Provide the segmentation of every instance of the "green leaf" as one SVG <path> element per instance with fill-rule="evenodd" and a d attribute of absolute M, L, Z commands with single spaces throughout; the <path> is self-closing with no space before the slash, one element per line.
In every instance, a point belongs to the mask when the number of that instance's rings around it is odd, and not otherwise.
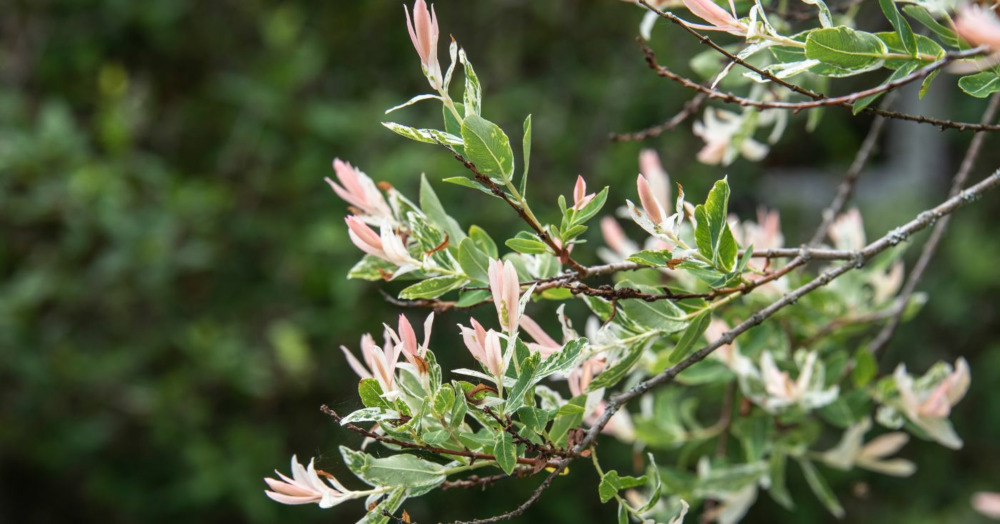
<path fill-rule="evenodd" d="M 358 423 L 359 422 L 373 422 L 394 421 L 399 419 L 399 413 L 394 411 L 388 412 L 379 407 L 372 407 L 357 410 L 346 416 L 341 421 L 342 425 Z"/>
<path fill-rule="evenodd" d="M 607 388 L 616 384 L 628 374 L 638 361 L 647 345 L 647 342 L 640 342 L 631 345 L 625 350 L 625 354 L 616 362 L 594 378 L 588 387 L 588 391 L 594 391 L 603 388 Z"/>
<path fill-rule="evenodd" d="M 805 56 L 823 63 L 850 71 L 854 73 L 860 73 L 881 67 L 888 49 L 884 42 L 871 33 L 857 31 L 843 26 L 838 27 L 821 29 L 811 31 L 806 39 Z"/>
<path fill-rule="evenodd" d="M 901 14 L 896 5 L 894 0 L 879 0 L 880 7 L 900 38 L 903 47 L 907 54 L 916 57 L 918 52 L 916 39 L 912 30 L 908 22 Z"/>
<path fill-rule="evenodd" d="M 567 404 L 561 407 L 552 424 L 549 431 L 549 435 L 551 442 L 557 446 L 562 446 L 566 443 L 568 431 L 580 425 L 583 418 L 586 395 L 580 395 L 570 400 Z"/>
<path fill-rule="evenodd" d="M 953 47 L 959 47 L 960 42 L 955 31 L 937 21 L 931 13 L 924 7 L 916 5 L 909 5 L 902 8 L 903 12 L 916 20 L 933 32 L 947 45 Z"/>
<path fill-rule="evenodd" d="M 445 481 L 444 466 L 424 460 L 409 454 L 399 454 L 384 458 L 375 458 L 365 453 L 341 446 L 340 449 L 345 462 L 352 473 L 365 482 L 372 486 L 394 486 L 412 488 L 435 486 Z"/>
<path fill-rule="evenodd" d="M 510 180 L 514 170 L 513 154 L 506 134 L 495 124 L 486 120 L 475 114 L 471 114 L 466 116 L 462 126 L 462 138 L 465 144 L 465 152 L 469 160 L 475 164 L 479 171 L 486 175 L 506 182 Z"/>
<path fill-rule="evenodd" d="M 453 381 L 452 388 L 456 394 L 456 399 L 450 414 L 450 422 L 453 427 L 457 427 L 461 425 L 468 411 L 468 407 L 465 395 L 465 390 L 457 383 Z"/>
<path fill-rule="evenodd" d="M 561 350 L 547 357 L 541 364 L 537 373 L 537 379 L 539 380 L 555 373 L 567 371 L 575 366 L 584 348 L 589 341 L 585 338 L 577 338 L 566 343 Z"/>
<path fill-rule="evenodd" d="M 829 486 L 810 461 L 803 459 L 797 459 L 809 486 L 817 497 L 824 505 L 831 514 L 838 518 L 843 518 L 844 514 L 844 510 Z"/>
<path fill-rule="evenodd" d="M 517 414 L 518 419 L 530 430 L 537 434 L 543 434 L 549 419 L 548 411 L 538 408 L 525 406 L 518 409 Z"/>
<path fill-rule="evenodd" d="M 385 114 L 389 114 L 397 110 L 405 108 L 410 106 L 420 101 L 431 99 L 435 99 L 441 101 L 442 99 L 439 95 L 427 94 L 424 94 L 415 96 L 406 102 L 393 107 L 385 111 Z"/>
<path fill-rule="evenodd" d="M 385 514 L 393 515 L 408 497 L 410 490 L 406 488 L 398 488 L 391 491 L 373 508 L 360 520 L 355 524 L 388 524 L 390 517 Z"/>
<path fill-rule="evenodd" d="M 527 254 L 541 254 L 549 252 L 549 247 L 543 242 L 534 238 L 530 238 L 523 236 L 519 236 L 514 238 L 508 239 L 505 243 L 506 246 L 520 253 Z"/>
<path fill-rule="evenodd" d="M 921 87 L 918 93 L 918 98 L 922 100 L 927 93 L 934 79 L 941 73 L 942 69 L 938 69 L 931 72 L 928 76 L 924 78 L 923 82 L 921 83 Z"/>
<path fill-rule="evenodd" d="M 383 126 L 400 135 L 422 143 L 435 144 L 441 143 L 455 147 L 463 145 L 463 138 L 451 134 L 446 132 L 432 129 L 419 129 L 391 122 L 382 122 Z"/>
<path fill-rule="evenodd" d="M 639 513 L 644 513 L 656 506 L 661 496 L 662 480 L 658 466 L 652 453 L 646 453 L 650 463 L 646 475 L 649 488 L 649 499 L 643 507 L 639 508 Z"/>
<path fill-rule="evenodd" d="M 866 386 L 877 376 L 878 370 L 878 365 L 876 360 L 872 354 L 866 347 L 862 347 L 856 352 L 854 360 L 855 365 L 852 371 L 852 376 L 855 384 L 858 388 L 862 388 Z"/>
<path fill-rule="evenodd" d="M 738 253 L 738 246 L 729 228 L 727 219 L 728 209 L 728 201 L 730 192 L 727 180 L 724 179 L 716 182 L 703 205 L 698 205 L 695 210 L 695 217 L 697 221 L 697 227 L 695 233 L 697 246 L 702 255 L 711 260 L 717 268 L 724 272 L 730 272 L 734 267 Z"/>
<path fill-rule="evenodd" d="M 459 299 L 454 306 L 458 307 L 469 307 L 491 299 L 492 294 L 487 290 L 473 290 L 471 291 L 466 291 L 461 293 Z"/>
<path fill-rule="evenodd" d="M 621 309 L 629 319 L 647 328 L 665 333 L 674 333 L 684 330 L 690 322 L 683 320 L 684 312 L 669 300 L 661 300 L 650 302 L 640 299 L 630 299 L 619 302 Z"/>
<path fill-rule="evenodd" d="M 348 273 L 348 278 L 353 279 L 361 279 L 371 281 L 380 281 L 384 280 L 384 275 L 388 274 L 390 275 L 396 271 L 397 267 L 391 263 L 370 255 L 365 255 L 362 259 L 351 268 Z"/>
<path fill-rule="evenodd" d="M 376 379 L 372 378 L 365 378 L 360 381 L 358 388 L 359 396 L 363 404 L 367 407 L 375 407 L 388 410 L 394 408 L 382 396 L 384 392 Z"/>
<path fill-rule="evenodd" d="M 493 451 L 493 453 L 499 466 L 505 473 L 509 475 L 513 472 L 517 465 L 517 449 L 510 434 L 505 431 L 499 431 L 496 435 Z"/>
<path fill-rule="evenodd" d="M 486 231 L 475 225 L 469 227 L 469 236 L 476 244 L 479 249 L 487 254 L 490 258 L 497 259 L 499 258 L 499 254 L 497 245 Z"/>
<path fill-rule="evenodd" d="M 866 392 L 861 390 L 856 390 L 845 393 L 842 393 L 836 400 L 829 404 L 820 408 L 817 412 L 822 419 L 835 426 L 842 428 L 846 428 L 857 423 L 867 415 L 871 408 L 870 398 Z"/>
<path fill-rule="evenodd" d="M 503 410 L 507 413 L 512 413 L 526 404 L 525 397 L 537 381 L 535 373 L 538 367 L 541 357 L 539 353 L 532 353 L 520 363 L 520 368 L 518 377 L 515 383 L 508 392 L 508 396 Z"/>
<path fill-rule="evenodd" d="M 445 131 L 456 136 L 461 136 L 461 122 L 451 110 L 451 109 L 443 105 L 442 107 L 444 124 L 445 126 Z M 464 105 L 461 103 L 455 103 L 456 109 L 460 114 L 464 113 Z"/>
<path fill-rule="evenodd" d="M 461 228 L 455 220 L 446 213 L 439 199 L 423 173 L 421 179 L 419 198 L 421 209 L 432 224 L 448 234 L 450 241 L 457 244 L 465 238 L 465 235 Z"/>
<path fill-rule="evenodd" d="M 993 93 L 1000 91 L 1000 77 L 995 70 L 987 70 L 971 75 L 965 76 L 959 79 L 958 84 L 962 90 L 973 97 L 984 98 Z"/>
<path fill-rule="evenodd" d="M 434 398 L 433 405 L 434 413 L 439 414 L 439 415 L 449 413 L 453 407 L 456 397 L 454 390 L 449 385 L 444 387 L 440 388 Z"/>
<path fill-rule="evenodd" d="M 666 267 L 668 262 L 673 258 L 669 250 L 643 250 L 628 257 L 627 261 L 652 267 Z"/>
<path fill-rule="evenodd" d="M 683 332 L 677 344 L 671 352 L 667 362 L 667 366 L 673 366 L 687 357 L 695 343 L 699 341 L 711 322 L 711 311 L 709 310 L 698 315 Z"/>
<path fill-rule="evenodd" d="M 466 119 L 471 115 L 480 115 L 481 111 L 481 100 L 482 96 L 480 83 L 472 65 L 463 49 L 459 53 L 459 59 L 463 66 L 465 74 L 465 81 L 463 97 Z"/>
<path fill-rule="evenodd" d="M 885 85 L 903 78 L 907 76 L 917 69 L 922 64 L 918 61 L 911 61 L 908 64 L 897 69 L 884 81 L 879 85 Z M 884 94 L 884 92 L 857 99 L 852 107 L 852 111 L 855 115 L 859 113 Z"/>
<path fill-rule="evenodd" d="M 399 298 L 408 300 L 413 299 L 427 299 L 436 298 L 448 292 L 459 288 L 469 281 L 463 276 L 441 276 L 427 279 L 412 285 L 402 290 L 399 294 Z"/>
<path fill-rule="evenodd" d="M 945 56 L 945 50 L 935 41 L 923 35 L 915 35 L 918 52 L 921 55 L 928 55 L 938 60 Z M 895 32 L 879 32 L 873 34 L 885 43 L 890 53 L 906 55 L 908 53 L 904 47 L 899 35 Z M 892 69 L 896 69 L 912 62 L 915 58 L 890 58 L 885 61 L 884 67 Z M 924 65 L 931 63 L 926 60 L 922 60 L 919 64 Z"/>
<path fill-rule="evenodd" d="M 450 437 L 450 432 L 446 430 L 434 430 L 422 434 L 421 437 L 424 443 L 430 446 L 439 446 L 447 442 Z"/>
<path fill-rule="evenodd" d="M 528 177 L 530 162 L 532 131 L 532 121 L 530 113 L 526 118 L 523 125 L 523 137 L 522 142 L 524 166 L 522 176 L 519 187 L 519 190 L 522 196 L 526 196 L 527 181 Z"/>
<path fill-rule="evenodd" d="M 491 196 L 497 196 L 488 188 L 470 178 L 460 176 L 458 177 L 451 177 L 443 179 L 443 182 L 461 186 L 477 190 Z"/>
<path fill-rule="evenodd" d="M 786 484 L 786 454 L 780 450 L 776 450 L 769 456 L 769 467 L 768 472 L 771 482 L 768 491 L 772 499 L 787 509 L 791 509 L 794 505 Z"/>
<path fill-rule="evenodd" d="M 605 473 L 601 480 L 598 489 L 601 502 L 605 503 L 614 498 L 618 491 L 643 485 L 647 481 L 646 477 L 619 476 L 616 470 L 612 470 Z"/>
<path fill-rule="evenodd" d="M 740 441 L 744 449 L 743 460 L 749 462 L 756 462 L 763 459 L 771 439 L 771 430 L 773 421 L 770 417 L 759 416 L 740 417 L 732 425 L 733 433 Z"/>
<path fill-rule="evenodd" d="M 469 238 L 465 238 L 459 245 L 458 252 L 458 261 L 461 268 L 464 273 L 473 280 L 483 283 L 489 283 L 488 272 L 488 256 L 477 248 L 473 239 Z"/>
<path fill-rule="evenodd" d="M 609 188 L 605 186 L 601 191 L 594 196 L 594 198 L 579 210 L 573 213 L 572 225 L 580 224 L 584 223 L 598 213 L 605 203 L 607 199 Z"/>

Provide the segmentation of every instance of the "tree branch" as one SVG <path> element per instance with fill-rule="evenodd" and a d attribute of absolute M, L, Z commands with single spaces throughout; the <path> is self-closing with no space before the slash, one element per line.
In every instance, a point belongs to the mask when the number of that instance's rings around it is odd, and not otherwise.
<path fill-rule="evenodd" d="M 884 116 L 879 115 L 874 118 L 871 126 L 862 144 L 850 166 L 838 186 L 836 195 L 831 203 L 821 214 L 821 223 L 807 245 L 813 246 L 820 244 L 823 240 L 836 217 L 842 212 L 847 202 L 852 195 L 857 181 L 866 166 L 885 127 L 886 120 Z M 885 109 L 889 107 L 895 98 L 895 93 L 889 93 L 881 104 L 881 108 Z"/>
<path fill-rule="evenodd" d="M 333 418 L 336 423 L 349 430 L 382 443 L 395 445 L 404 448 L 422 451 L 442 455 L 460 456 L 476 460 L 483 460 L 496 461 L 496 457 L 492 455 L 464 450 L 454 450 L 404 441 L 378 434 L 350 423 L 343 423 L 342 418 L 331 408 L 323 404 L 320 409 L 323 413 Z M 518 458 L 517 462 L 522 465 L 537 466 L 539 457 L 533 458 Z M 546 467 L 555 467 L 557 463 L 548 461 Z"/>
<path fill-rule="evenodd" d="M 702 360 L 721 346 L 732 343 L 735 338 L 764 321 L 785 307 L 794 303 L 807 294 L 825 285 L 853 269 L 863 267 L 866 260 L 905 240 L 911 235 L 928 227 L 940 219 L 978 199 L 981 195 L 1000 184 L 1000 169 L 974 186 L 952 197 L 934 208 L 924 211 L 908 223 L 889 232 L 860 251 L 857 261 L 837 266 L 824 272 L 808 283 L 790 292 L 730 330 L 711 343 L 698 350 L 679 363 L 638 384 L 627 391 L 611 397 L 602 416 L 591 427 L 579 445 L 585 447 L 594 443 L 599 433 L 619 409 L 626 403 L 658 386 L 672 382 L 681 371 Z"/>
<path fill-rule="evenodd" d="M 581 265 L 570 256 L 568 247 L 559 245 L 544 228 L 531 217 L 521 205 L 513 201 L 501 187 L 492 181 L 490 177 L 478 170 L 474 163 L 467 159 L 453 148 L 439 141 L 438 143 L 450 151 L 456 159 L 464 165 L 468 170 L 474 174 L 475 180 L 495 195 L 505 201 L 518 215 L 554 253 L 562 262 L 568 265 L 575 271 L 582 274 L 586 274 L 586 267 Z"/>
<path fill-rule="evenodd" d="M 768 72 L 756 67 L 723 48 L 704 35 L 691 28 L 681 19 L 672 13 L 661 11 L 652 6 L 645 0 L 637 0 L 637 2 L 658 15 L 680 26 L 703 44 L 707 45 L 733 62 L 755 73 L 768 80 L 794 92 L 808 97 L 817 101 L 826 99 L 826 96 L 801 87 L 786 81 Z M 1000 131 L 1000 126 L 968 123 L 932 118 L 919 115 L 914 115 L 877 108 L 867 107 L 862 112 L 894 119 L 933 125 L 942 129 L 954 129 L 960 131 Z M 843 107 L 851 107 L 851 103 L 842 103 Z"/>
<path fill-rule="evenodd" d="M 706 95 L 710 99 L 718 100 L 736 105 L 761 109 L 780 109 L 798 111 L 820 107 L 833 106 L 851 107 L 859 99 L 888 92 L 913 82 L 924 78 L 955 60 L 973 57 L 982 54 L 989 49 L 983 47 L 946 53 L 943 58 L 919 69 L 904 77 L 872 88 L 836 97 L 825 97 L 802 102 L 761 101 L 744 97 L 705 86 L 675 73 L 658 63 L 654 51 L 644 43 L 640 43 L 648 65 L 660 76 L 676 82 L 685 87 Z M 982 128 L 995 127 L 989 130 L 1000 130 L 1000 126 L 982 126 Z"/>
<path fill-rule="evenodd" d="M 895 308 L 894 314 L 872 342 L 869 349 L 873 354 L 877 354 L 888 345 L 900 323 L 906 306 L 935 254 L 938 246 L 950 222 L 950 216 L 944 216 L 936 224 L 905 284 Z M 954 178 L 948 195 L 954 197 L 960 193 L 979 155 L 986 137 L 985 133 L 979 132 L 973 138 L 957 173 Z M 993 120 L 1000 105 L 1000 94 L 994 94 L 982 118 L 982 123 L 987 123 Z"/>
<path fill-rule="evenodd" d="M 683 106 L 682 110 L 664 123 L 632 133 L 613 133 L 609 135 L 609 139 L 614 142 L 642 141 L 647 139 L 656 137 L 665 132 L 673 129 L 685 121 L 697 112 L 707 99 L 707 95 L 700 93 L 693 98 L 687 101 Z"/>

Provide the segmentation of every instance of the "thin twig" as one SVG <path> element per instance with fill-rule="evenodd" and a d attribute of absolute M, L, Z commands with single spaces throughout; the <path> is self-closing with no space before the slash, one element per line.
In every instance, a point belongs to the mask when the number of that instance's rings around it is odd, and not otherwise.
<path fill-rule="evenodd" d="M 541 224 L 537 223 L 520 204 L 512 200 L 503 189 L 487 175 L 483 173 L 469 160 L 453 148 L 439 141 L 438 143 L 450 151 L 457 160 L 463 164 L 468 170 L 474 174 L 475 180 L 492 193 L 506 202 L 518 215 L 553 252 L 561 261 L 579 273 L 586 274 L 586 267 L 581 265 L 570 256 L 568 247 L 559 245 L 544 228 Z"/>
<path fill-rule="evenodd" d="M 902 316 L 910 299 L 934 255 L 941 240 L 950 222 L 950 216 L 945 216 L 938 221 L 924 246 L 918 259 L 910 273 L 899 297 L 893 316 L 870 344 L 869 349 L 873 354 L 878 354 L 891 340 L 901 321 Z M 952 198 L 960 193 L 979 155 L 986 137 L 985 133 L 979 132 L 973 138 L 958 171 L 953 179 L 949 194 Z M 1000 105 L 1000 94 L 994 94 L 982 118 L 982 123 L 987 123 L 993 120 Z"/>
<path fill-rule="evenodd" d="M 665 132 L 674 129 L 696 113 L 707 99 L 707 95 L 700 93 L 693 98 L 687 101 L 683 106 L 682 110 L 666 121 L 661 124 L 635 132 L 627 133 L 613 133 L 609 135 L 609 139 L 614 142 L 642 141 L 647 139 L 656 137 Z"/>
<path fill-rule="evenodd" d="M 874 323 L 889 319 L 895 315 L 895 304 L 883 310 L 861 315 L 850 317 L 839 318 L 832 321 L 823 326 L 805 340 L 798 344 L 798 347 L 810 348 L 811 346 L 835 332 L 849 326 L 853 326 L 864 324 Z"/>
<path fill-rule="evenodd" d="M 693 353 L 679 363 L 638 384 L 627 391 L 611 397 L 602 416 L 592 426 L 579 445 L 588 446 L 593 443 L 614 414 L 626 403 L 658 386 L 672 382 L 680 372 L 705 358 L 721 346 L 732 343 L 735 338 L 766 320 L 785 307 L 794 303 L 807 294 L 826 285 L 843 274 L 863 266 L 868 259 L 905 240 L 911 235 L 924 229 L 942 218 L 974 201 L 1000 183 L 1000 169 L 986 179 L 935 207 L 921 213 L 914 219 L 904 225 L 892 230 L 860 251 L 858 259 L 853 263 L 846 263 L 823 272 L 808 283 L 786 294 L 722 335 L 716 340 Z"/>
<path fill-rule="evenodd" d="M 954 61 L 980 55 L 987 51 L 987 47 L 978 47 L 973 49 L 946 53 L 944 57 L 899 79 L 871 88 L 836 97 L 827 97 L 800 102 L 762 101 L 744 97 L 705 86 L 678 74 L 659 64 L 651 48 L 642 42 L 641 46 L 648 64 L 658 75 L 676 82 L 685 87 L 706 95 L 710 99 L 717 100 L 742 106 L 763 109 L 780 109 L 798 111 L 829 106 L 851 107 L 854 102 L 863 98 L 888 92 L 908 84 L 924 78 Z M 995 126 L 998 131 L 1000 126 Z"/>
<path fill-rule="evenodd" d="M 516 508 L 505 513 L 484 519 L 477 519 L 469 521 L 456 521 L 450 524 L 491 524 L 508 520 L 520 516 L 536 502 L 540 498 L 542 494 L 551 484 L 555 477 L 559 475 L 568 464 L 572 461 L 573 457 L 567 457 L 561 461 L 554 467 L 552 471 L 534 491 L 530 497 L 523 503 Z"/>
<path fill-rule="evenodd" d="M 814 246 L 822 242 L 834 220 L 843 210 L 847 202 L 852 195 L 857 181 L 866 166 L 885 127 L 886 120 L 885 116 L 876 116 L 873 120 L 871 126 L 854 159 L 838 186 L 836 194 L 832 202 L 821 214 L 821 223 L 807 245 Z M 895 98 L 895 93 L 889 93 L 882 102 L 881 107 L 886 110 Z"/>
<path fill-rule="evenodd" d="M 801 87 L 779 78 L 773 74 L 756 67 L 723 48 L 714 42 L 708 37 L 688 26 L 683 20 L 669 12 L 659 11 L 644 0 L 636 1 L 659 16 L 678 25 L 691 34 L 703 44 L 707 45 L 733 62 L 749 70 L 774 83 L 815 100 L 824 100 L 826 96 Z M 944 129 L 952 129 L 960 131 L 1000 131 L 1000 126 L 958 122 L 886 110 L 878 108 L 866 107 L 862 112 L 894 119 L 932 125 Z M 852 107 L 852 103 L 843 103 L 843 107 Z"/>
<path fill-rule="evenodd" d="M 404 448 L 423 451 L 436 454 L 445 455 L 459 456 L 477 460 L 497 461 L 494 455 L 463 450 L 455 450 L 408 442 L 378 434 L 350 423 L 344 423 L 339 415 L 333 409 L 323 404 L 320 409 L 324 413 L 333 418 L 336 423 L 349 430 L 382 443 L 390 444 Z M 517 463 L 525 465 L 534 466 L 538 464 L 539 457 L 532 458 L 518 458 Z M 557 463 L 551 462 L 546 467 L 554 467 Z"/>
<path fill-rule="evenodd" d="M 498 481 L 509 478 L 513 475 L 502 474 L 490 475 L 492 476 L 480 477 L 476 475 L 472 475 L 464 479 L 452 481 L 446 481 L 441 484 L 441 488 L 445 490 L 449 489 L 462 488 L 467 489 L 475 487 L 479 487 L 484 488 Z M 520 468 L 515 472 L 530 472 L 531 468 Z"/>

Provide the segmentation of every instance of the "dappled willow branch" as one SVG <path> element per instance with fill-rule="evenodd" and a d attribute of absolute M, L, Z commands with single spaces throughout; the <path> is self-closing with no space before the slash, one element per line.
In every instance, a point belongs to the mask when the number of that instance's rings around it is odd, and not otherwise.
<path fill-rule="evenodd" d="M 636 0 L 640 5 L 681 27 L 701 42 L 725 57 L 730 61 L 745 68 L 778 85 L 816 101 L 828 100 L 825 95 L 809 90 L 780 78 L 769 72 L 756 67 L 723 48 L 708 37 L 700 33 L 686 24 L 683 20 L 671 13 L 662 11 L 652 6 L 645 0 Z M 944 129 L 952 129 L 960 131 L 1000 131 L 1000 125 L 990 124 L 979 124 L 941 119 L 892 111 L 880 108 L 865 107 L 862 112 L 888 118 L 932 125 Z M 852 108 L 851 102 L 841 102 L 835 105 Z M 640 43 L 645 49 L 645 45 L 640 38 Z M 711 94 L 704 93 L 712 98 Z M 695 86 L 700 85 L 692 82 Z"/>
<path fill-rule="evenodd" d="M 856 183 L 873 153 L 876 145 L 885 127 L 886 120 L 885 116 L 876 116 L 873 120 L 870 128 L 863 142 L 849 168 L 838 185 L 836 194 L 830 205 L 821 212 L 821 222 L 807 245 L 813 246 L 823 241 L 835 219 L 843 210 L 854 191 Z M 881 108 L 886 109 L 891 105 L 897 93 L 889 93 L 882 102 Z"/>
<path fill-rule="evenodd" d="M 582 280 L 592 277 L 608 275 L 623 271 L 629 271 L 651 268 L 645 265 L 629 262 L 585 267 L 581 266 L 582 271 L 570 272 L 549 278 L 526 281 L 521 283 L 522 288 L 535 285 L 534 293 L 541 293 L 547 290 L 557 288 L 565 288 L 574 293 L 605 298 L 610 300 L 629 299 L 639 299 L 647 301 L 668 300 L 680 300 L 696 298 L 711 299 L 735 293 L 747 293 L 759 286 L 782 277 L 792 270 L 811 260 L 854 260 L 859 255 L 858 251 L 803 247 L 801 248 L 782 248 L 754 251 L 751 257 L 770 259 L 783 258 L 802 259 L 801 262 L 787 264 L 775 272 L 763 275 L 760 279 L 733 287 L 716 289 L 703 293 L 674 293 L 667 290 L 660 294 L 645 293 L 632 288 L 621 288 L 615 289 L 609 286 L 592 287 L 582 284 Z M 434 299 L 405 300 L 396 298 L 384 291 L 380 291 L 387 302 L 400 307 L 428 308 L 438 312 L 453 310 L 460 311 L 470 310 L 491 303 L 488 299 L 466 306 L 457 306 L 457 302 Z M 489 289 L 484 287 L 470 287 L 465 290 L 484 290 Z"/>
<path fill-rule="evenodd" d="M 531 471 L 531 469 L 520 468 L 516 470 L 514 475 L 498 474 L 481 477 L 477 475 L 471 475 L 464 479 L 450 481 L 446 481 L 441 484 L 441 488 L 445 490 L 459 488 L 468 489 L 478 487 L 485 489 L 485 487 L 489 486 L 498 481 L 510 478 L 523 476 L 523 474 Z"/>
<path fill-rule="evenodd" d="M 349 430 L 382 443 L 393 445 L 408 449 L 418 450 L 441 455 L 461 456 L 475 460 L 485 460 L 493 461 L 497 459 L 494 455 L 463 450 L 455 450 L 433 446 L 417 444 L 400 440 L 375 433 L 350 423 L 342 423 L 342 417 L 333 410 L 324 404 L 320 409 L 323 413 L 331 417 L 336 423 Z M 534 458 L 518 458 L 517 462 L 523 465 L 538 466 L 540 461 L 543 467 L 554 467 L 557 463 L 548 461 L 542 457 Z"/>
<path fill-rule="evenodd" d="M 658 75 L 669 79 L 685 87 L 706 95 L 708 98 L 747 107 L 762 109 L 780 109 L 797 111 L 829 106 L 839 106 L 850 107 L 856 100 L 885 93 L 924 78 L 956 60 L 978 56 L 988 51 L 987 47 L 980 47 L 968 50 L 947 53 L 943 58 L 919 69 L 899 79 L 868 89 L 837 97 L 823 98 L 800 102 L 764 101 L 751 99 L 705 86 L 675 73 L 658 63 L 652 49 L 643 43 L 642 48 L 647 63 Z"/>
<path fill-rule="evenodd" d="M 911 235 L 924 229 L 977 199 L 984 193 L 1000 184 L 1000 169 L 971 188 L 952 197 L 936 207 L 921 213 L 914 219 L 906 224 L 891 231 L 862 249 L 853 263 L 845 263 L 824 272 L 806 284 L 786 294 L 725 333 L 716 340 L 693 353 L 677 364 L 621 393 L 610 398 L 604 412 L 590 428 L 584 437 L 572 450 L 577 455 L 595 443 L 598 436 L 614 415 L 628 402 L 659 386 L 672 382 L 680 372 L 701 361 L 717 349 L 734 341 L 737 337 L 755 327 L 785 307 L 795 303 L 804 296 L 826 285 L 847 272 L 864 266 L 866 260 L 905 240 Z M 575 457 L 569 456 L 558 462 L 551 473 L 523 504 L 508 512 L 491 518 L 464 522 L 456 522 L 452 524 L 488 524 L 504 521 L 521 515 L 538 500 L 553 480 Z M 799 257 L 793 260 L 790 265 L 803 258 Z"/>
<path fill-rule="evenodd" d="M 868 259 L 905 240 L 911 235 L 926 228 L 960 208 L 978 199 L 982 194 L 1000 184 L 1000 169 L 974 186 L 950 198 L 936 207 L 921 213 L 916 218 L 904 225 L 892 230 L 860 251 L 858 259 L 853 263 L 846 263 L 825 271 L 808 283 L 784 295 L 767 307 L 760 310 L 749 318 L 680 362 L 649 379 L 638 384 L 626 392 L 611 397 L 605 412 L 591 428 L 580 444 L 584 446 L 592 444 L 613 415 L 627 402 L 660 385 L 672 382 L 681 371 L 702 360 L 721 346 L 732 343 L 738 336 L 761 323 L 785 307 L 794 303 L 807 294 L 829 283 L 850 270 L 862 267 Z"/>
<path fill-rule="evenodd" d="M 476 181 L 486 188 L 493 194 L 504 200 L 535 233 L 556 255 L 562 263 L 566 264 L 579 273 L 586 274 L 586 268 L 573 259 L 570 255 L 568 246 L 560 246 L 544 228 L 541 224 L 536 221 L 526 210 L 523 206 L 511 199 L 504 190 L 487 175 L 483 173 L 469 160 L 453 148 L 440 142 L 438 143 L 448 149 L 458 161 L 462 163 L 474 176 Z"/>
<path fill-rule="evenodd" d="M 695 114 L 701 107 L 708 98 L 704 93 L 700 93 L 685 103 L 681 111 L 676 114 L 664 123 L 640 131 L 629 133 L 613 133 L 608 136 L 610 140 L 616 142 L 641 141 L 656 137 L 665 132 L 673 129 L 681 124 Z"/>
<path fill-rule="evenodd" d="M 893 315 L 869 346 L 871 352 L 877 354 L 889 343 L 897 328 L 907 305 L 935 253 L 938 246 L 950 222 L 950 216 L 945 216 L 936 224 L 922 250 L 919 258 L 907 279 L 894 310 Z M 986 139 L 986 134 L 981 132 L 975 135 L 953 180 L 949 193 L 953 197 L 959 194 L 965 184 Z M 994 94 L 982 118 L 982 123 L 987 123 L 993 120 L 1000 104 L 1000 95 Z"/>

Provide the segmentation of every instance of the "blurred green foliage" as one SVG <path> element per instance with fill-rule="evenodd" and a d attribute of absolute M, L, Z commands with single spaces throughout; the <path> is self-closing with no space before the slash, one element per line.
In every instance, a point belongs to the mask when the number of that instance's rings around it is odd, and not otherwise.
<path fill-rule="evenodd" d="M 344 279 L 358 255 L 344 233 L 344 206 L 323 183 L 334 155 L 352 161 L 374 177 L 412 193 L 423 170 L 436 181 L 461 169 L 447 154 L 403 140 L 381 128 L 382 110 L 426 90 L 398 2 L 232 2 L 93 0 L 12 0 L 0 14 L 0 481 L 0 522 L 339 522 L 363 512 L 358 504 L 329 511 L 281 506 L 264 498 L 262 478 L 295 454 L 338 472 L 337 443 L 356 440 L 324 419 L 318 405 L 355 407 L 354 380 L 336 346 L 350 345 L 398 312 L 383 302 L 374 285 Z M 437 1 L 441 23 L 469 52 L 486 87 L 485 114 L 508 129 L 518 129 L 525 114 L 534 113 L 533 193 L 551 202 L 582 172 L 594 186 L 611 185 L 613 202 L 631 196 L 638 144 L 611 144 L 606 133 L 650 126 L 675 114 L 688 95 L 648 74 L 632 41 L 642 13 L 619 2 L 500 0 L 489 2 Z M 922 442 L 905 450 L 922 468 L 910 481 L 853 473 L 834 477 L 852 520 L 930 522 L 973 518 L 966 502 L 972 489 L 1000 490 L 1000 344 L 996 339 L 999 241 L 989 225 L 999 217 L 994 196 L 975 211 L 960 215 L 926 286 L 933 298 L 916 323 L 906 326 L 882 367 L 887 372 L 903 357 L 917 370 L 936 359 L 967 353 L 973 368 L 973 390 L 953 417 L 968 446 L 958 454 Z M 803 136 L 801 119 L 763 167 L 740 162 L 729 169 L 739 212 L 751 214 L 759 196 L 754 186 L 771 167 L 805 164 L 839 173 L 863 135 L 865 123 L 831 111 L 817 135 Z M 486 492 L 447 492 L 410 503 L 410 512 L 420 521 L 496 514 L 526 499 L 534 482 L 510 482 Z M 598 505 L 594 475 L 581 465 L 553 488 L 527 518 L 579 523 L 612 516 L 613 508 Z M 721 170 L 692 162 L 698 141 L 682 129 L 648 143 L 659 150 L 669 171 L 694 194 L 701 194 Z M 506 233 L 513 228 L 506 210 L 455 187 L 439 187 L 438 192 L 458 219 Z M 787 522 L 828 518 L 806 494 L 794 515 L 765 500 L 749 519 Z M 656 46 L 680 63 L 701 49 L 660 27 Z M 788 209 L 785 235 L 793 245 L 813 223 L 816 210 Z M 453 314 L 440 319 L 434 347 L 454 345 Z M 435 115 L 419 105 L 400 114 L 399 120 L 416 123 Z M 628 465 L 630 451 L 609 445 L 611 452 Z M 949 134 L 955 150 L 969 137 Z M 973 119 L 976 105 L 956 109 Z"/>

